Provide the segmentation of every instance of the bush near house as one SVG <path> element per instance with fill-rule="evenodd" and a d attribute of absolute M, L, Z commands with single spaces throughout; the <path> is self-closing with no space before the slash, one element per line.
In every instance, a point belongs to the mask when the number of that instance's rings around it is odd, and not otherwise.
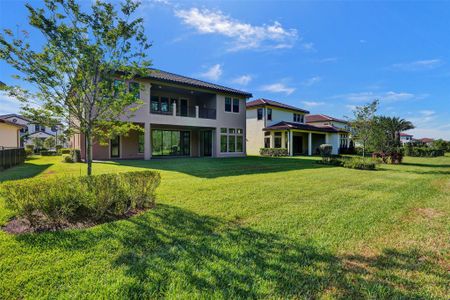
<path fill-rule="evenodd" d="M 40 155 L 45 156 L 53 156 L 57 155 L 57 151 L 51 150 L 41 150 L 40 153 Z"/>
<path fill-rule="evenodd" d="M 260 151 L 260 155 L 263 156 L 269 156 L 273 157 L 288 156 L 289 154 L 288 149 L 284 148 L 261 148 Z"/>
<path fill-rule="evenodd" d="M 72 156 L 69 154 L 63 154 L 62 157 L 62 162 L 69 163 L 74 163 Z"/>
<path fill-rule="evenodd" d="M 373 160 L 369 158 L 355 157 L 351 157 L 353 158 L 342 160 L 342 166 L 346 168 L 356 169 L 363 170 L 375 170 L 376 168 L 376 162 Z"/>
<path fill-rule="evenodd" d="M 71 155 L 74 162 L 81 162 L 81 153 L 80 149 L 71 149 L 70 154 Z"/>
<path fill-rule="evenodd" d="M 33 228 L 37 230 L 48 229 L 53 229 L 68 227 L 79 222 L 90 224 L 119 218 L 136 211 L 154 206 L 155 202 L 155 190 L 160 182 L 160 176 L 158 172 L 150 171 L 139 171 L 135 172 L 76 177 L 72 176 L 27 179 L 19 181 L 11 181 L 2 185 L 1 193 L 8 208 L 14 211 L 18 217 L 28 220 Z"/>
<path fill-rule="evenodd" d="M 73 148 L 62 148 L 59 150 L 60 154 L 70 154 L 70 153 L 72 149 Z"/>

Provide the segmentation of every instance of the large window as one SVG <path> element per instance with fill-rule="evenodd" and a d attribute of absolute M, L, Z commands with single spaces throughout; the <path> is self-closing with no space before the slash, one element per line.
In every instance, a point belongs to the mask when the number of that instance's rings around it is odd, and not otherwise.
<path fill-rule="evenodd" d="M 225 100 L 225 111 L 227 112 L 231 112 L 232 110 L 232 103 L 231 105 L 232 99 L 228 97 L 226 97 Z"/>
<path fill-rule="evenodd" d="M 270 148 L 270 132 L 266 131 L 265 133 L 264 131 L 264 147 L 266 148 Z"/>
<path fill-rule="evenodd" d="M 348 135 L 346 134 L 340 134 L 340 147 L 343 148 L 347 148 L 349 144 L 348 141 Z"/>
<path fill-rule="evenodd" d="M 138 136 L 138 153 L 144 153 L 145 137 L 143 132 L 140 132 Z"/>
<path fill-rule="evenodd" d="M 293 121 L 295 122 L 304 123 L 304 116 L 305 115 L 301 114 L 294 113 L 293 116 Z"/>
<path fill-rule="evenodd" d="M 129 82 L 129 92 L 133 94 L 135 98 L 140 98 L 140 86 L 138 82 Z"/>
<path fill-rule="evenodd" d="M 222 153 L 229 152 L 229 153 L 236 152 L 243 152 L 243 137 L 243 130 L 238 128 L 239 129 L 231 128 L 221 128 L 221 135 L 220 139 L 221 143 L 220 150 Z"/>
<path fill-rule="evenodd" d="M 168 114 L 169 113 L 172 111 L 172 107 L 169 103 L 169 98 L 164 96 L 151 96 L 151 112 Z M 176 99 L 172 99 L 172 101 L 174 100 Z"/>
<path fill-rule="evenodd" d="M 233 99 L 233 112 L 235 113 L 239 113 L 239 99 L 235 99 L 237 98 Z"/>
<path fill-rule="evenodd" d="M 271 121 L 272 119 L 272 109 L 268 108 L 267 111 L 267 120 Z"/>
<path fill-rule="evenodd" d="M 274 135 L 274 148 L 281 148 L 282 142 L 282 133 L 280 132 L 275 132 Z"/>
<path fill-rule="evenodd" d="M 262 108 L 258 108 L 257 111 L 257 120 L 262 120 L 263 118 L 263 110 Z"/>
<path fill-rule="evenodd" d="M 152 131 L 152 156 L 190 156 L 190 131 L 163 130 L 156 129 Z"/>

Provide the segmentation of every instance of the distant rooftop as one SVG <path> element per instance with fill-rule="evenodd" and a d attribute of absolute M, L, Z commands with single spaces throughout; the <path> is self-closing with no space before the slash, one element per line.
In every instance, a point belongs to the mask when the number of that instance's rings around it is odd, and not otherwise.
<path fill-rule="evenodd" d="M 331 125 L 317 125 L 300 123 L 294 122 L 289 122 L 283 121 L 265 128 L 263 130 L 267 131 L 272 130 L 286 130 L 295 129 L 312 131 L 325 132 L 347 132 L 347 131 L 340 128 L 335 127 Z"/>
<path fill-rule="evenodd" d="M 303 113 L 309 113 L 309 111 L 292 106 L 276 101 L 262 98 L 261 98 L 258 99 L 250 101 L 246 103 L 247 108 L 262 106 L 268 105 L 271 106 L 295 111 Z"/>

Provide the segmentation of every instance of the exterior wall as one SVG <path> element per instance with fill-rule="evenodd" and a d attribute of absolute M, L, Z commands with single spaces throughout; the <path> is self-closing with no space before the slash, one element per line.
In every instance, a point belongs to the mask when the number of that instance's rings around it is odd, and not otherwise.
<path fill-rule="evenodd" d="M 10 147 L 15 148 L 19 147 L 20 140 L 19 137 L 19 132 L 20 128 L 19 127 L 3 123 L 0 123 L 0 147 Z"/>
<path fill-rule="evenodd" d="M 339 133 L 327 133 L 327 143 L 332 145 L 332 154 L 338 154 L 338 152 L 340 145 L 340 140 Z"/>
<path fill-rule="evenodd" d="M 321 144 L 325 144 L 326 142 L 326 134 L 314 134 L 316 133 L 312 134 L 312 154 L 314 155 L 318 154 L 318 149 L 319 149 Z"/>
<path fill-rule="evenodd" d="M 295 114 L 306 115 L 303 113 L 297 112 L 279 109 L 279 108 L 267 106 L 265 110 L 265 114 L 264 114 L 266 118 L 267 119 L 267 108 L 271 108 L 272 110 L 272 121 L 267 120 L 267 127 L 268 126 L 271 126 L 280 122 L 284 121 L 289 122 L 293 122 L 293 116 L 295 112 Z"/>
<path fill-rule="evenodd" d="M 264 134 L 263 129 L 265 126 L 265 120 L 257 120 L 257 109 L 248 109 L 246 113 L 246 125 L 247 129 L 246 140 L 247 154 L 254 155 L 259 155 L 260 148 L 264 147 Z"/>
<path fill-rule="evenodd" d="M 144 152 L 140 153 L 138 152 L 139 148 L 139 132 L 137 131 L 130 131 L 127 136 L 122 136 L 120 140 L 121 145 L 120 146 L 121 153 L 120 157 L 124 159 L 133 159 L 140 158 L 140 159 L 144 158 Z"/>
<path fill-rule="evenodd" d="M 347 124 L 345 123 L 333 121 L 322 121 L 320 122 L 308 122 L 308 124 L 317 125 L 331 125 L 337 128 L 344 129 L 344 130 L 348 130 L 349 129 Z"/>
<path fill-rule="evenodd" d="M 99 142 L 95 141 L 94 140 L 93 147 L 93 159 L 96 160 L 105 160 L 110 159 L 109 145 L 101 145 Z"/>

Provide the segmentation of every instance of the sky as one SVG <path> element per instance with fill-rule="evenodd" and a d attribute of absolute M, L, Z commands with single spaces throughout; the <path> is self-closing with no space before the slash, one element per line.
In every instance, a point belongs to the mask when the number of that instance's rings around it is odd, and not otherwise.
<path fill-rule="evenodd" d="M 374 2 L 360 1 L 198 1 L 144 0 L 136 15 L 144 17 L 146 33 L 152 45 L 148 53 L 155 68 L 220 84 L 253 93 L 253 100 L 261 97 L 278 101 L 308 110 L 312 113 L 321 113 L 339 118 L 351 117 L 353 108 L 379 98 L 380 103 L 379 114 L 400 117 L 413 122 L 416 128 L 410 131 L 416 139 L 425 137 L 450 139 L 450 2 L 416 1 Z M 14 30 L 29 30 L 25 1 L 0 0 L 0 28 L 10 28 Z M 0 114 L 18 112 L 20 108 L 16 100 L 0 94 Z M 8 84 L 16 84 L 12 76 L 15 72 L 5 61 L 0 61 L 0 80 Z M 38 46 L 43 37 L 32 31 L 31 38 Z M 41 1 L 31 0 L 33 7 L 42 5 Z M 81 1 L 86 8 L 90 5 L 90 1 Z"/>

